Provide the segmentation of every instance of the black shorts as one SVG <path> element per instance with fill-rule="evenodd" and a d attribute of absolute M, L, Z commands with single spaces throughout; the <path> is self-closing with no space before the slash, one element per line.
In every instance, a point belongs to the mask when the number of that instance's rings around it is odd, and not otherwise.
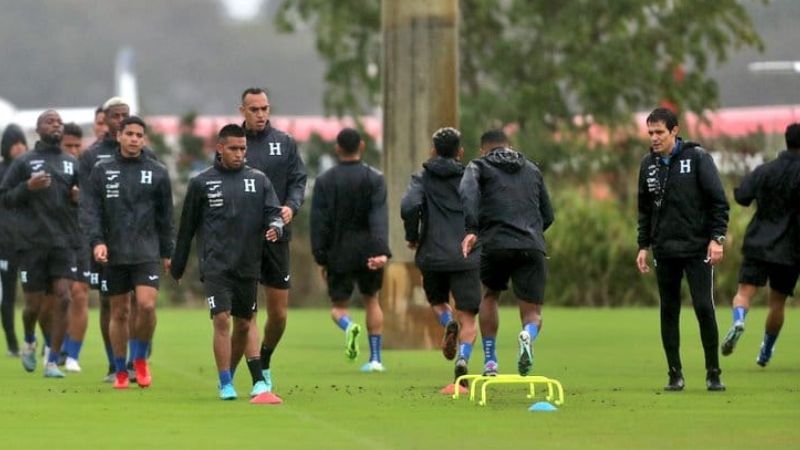
<path fill-rule="evenodd" d="M 423 287 L 428 301 L 432 306 L 449 302 L 449 297 L 452 292 L 457 310 L 473 313 L 477 313 L 481 300 L 480 273 L 478 269 L 463 271 L 422 271 Z"/>
<path fill-rule="evenodd" d="M 157 261 L 152 263 L 146 263 L 126 265 L 111 265 L 105 267 L 104 276 L 101 282 L 101 290 L 103 294 L 110 296 L 124 294 L 133 291 L 136 286 L 148 286 L 158 289 L 160 285 L 160 265 Z"/>
<path fill-rule="evenodd" d="M 94 260 L 93 255 L 90 255 L 89 270 L 90 270 L 89 281 L 88 281 L 91 289 L 101 291 L 101 282 L 104 278 L 105 265 L 99 263 Z"/>
<path fill-rule="evenodd" d="M 75 250 L 76 267 L 76 271 L 71 279 L 76 282 L 85 283 L 90 284 L 92 274 L 89 254 L 85 251 L 80 249 Z"/>
<path fill-rule="evenodd" d="M 798 279 L 798 268 L 794 266 L 765 262 L 745 257 L 740 268 L 738 280 L 740 284 L 747 284 L 760 287 L 765 286 L 768 280 L 771 289 L 787 296 L 793 296 L 793 292 Z"/>
<path fill-rule="evenodd" d="M 488 290 L 498 292 L 507 290 L 509 277 L 513 284 L 513 290 L 519 300 L 539 304 L 543 303 L 547 273 L 546 261 L 543 253 L 536 250 L 505 249 L 484 251 L 481 256 L 480 276 L 482 282 Z"/>
<path fill-rule="evenodd" d="M 23 292 L 48 292 L 52 286 L 52 282 L 57 279 L 72 279 L 77 271 L 77 267 L 75 263 L 75 255 L 72 249 L 64 248 L 52 248 L 48 249 L 27 249 L 18 253 L 19 274 Z"/>
<path fill-rule="evenodd" d="M 367 296 L 373 296 L 381 289 L 384 270 L 380 269 L 375 271 L 366 269 L 350 272 L 327 272 L 327 281 L 329 294 L 331 301 L 338 301 L 349 300 L 354 290 L 354 284 L 357 284 L 361 294 Z"/>
<path fill-rule="evenodd" d="M 210 314 L 212 318 L 217 314 L 223 312 L 230 312 L 232 316 L 249 320 L 257 309 L 257 289 L 258 283 L 256 279 L 246 279 L 225 275 L 216 275 L 214 276 L 205 276 L 204 280 L 207 302 L 210 310 Z"/>
<path fill-rule="evenodd" d="M 267 242 L 263 243 L 260 283 L 273 288 L 282 289 L 290 289 L 290 258 L 289 241 L 282 241 L 273 243 Z"/>

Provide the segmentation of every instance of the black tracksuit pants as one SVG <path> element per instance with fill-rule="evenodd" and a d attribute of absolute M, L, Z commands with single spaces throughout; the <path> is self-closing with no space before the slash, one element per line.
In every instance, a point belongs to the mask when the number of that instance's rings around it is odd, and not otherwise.
<path fill-rule="evenodd" d="M 700 257 L 693 258 L 658 258 L 655 264 L 661 302 L 660 311 L 662 342 L 669 368 L 680 370 L 682 366 L 679 352 L 680 342 L 679 322 L 681 305 L 681 282 L 685 272 L 695 313 L 699 324 L 702 344 L 704 352 L 706 369 L 719 368 L 718 344 L 719 339 L 713 299 L 713 268 Z"/>
<path fill-rule="evenodd" d="M 17 267 L 13 260 L 1 258 L 5 263 L 4 267 L 0 268 L 0 319 L 5 336 L 7 344 L 9 350 L 18 351 L 19 348 L 15 332 L 14 309 L 17 286 Z"/>

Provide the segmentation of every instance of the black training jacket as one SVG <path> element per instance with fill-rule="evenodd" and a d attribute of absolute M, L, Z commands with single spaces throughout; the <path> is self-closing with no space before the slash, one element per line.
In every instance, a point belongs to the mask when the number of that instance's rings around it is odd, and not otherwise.
<path fill-rule="evenodd" d="M 265 130 L 257 132 L 246 131 L 247 148 L 246 165 L 261 171 L 267 176 L 272 184 L 278 199 L 281 205 L 290 207 L 295 216 L 304 201 L 307 178 L 306 170 L 294 140 L 290 135 L 274 128 L 268 122 Z M 281 241 L 287 241 L 291 239 L 290 224 L 285 229 Z"/>
<path fill-rule="evenodd" d="M 766 262 L 789 265 L 797 264 L 799 257 L 798 234 L 800 230 L 797 223 L 800 216 L 800 153 L 782 151 L 777 159 L 761 165 L 743 178 L 739 187 L 733 191 L 736 202 L 747 207 L 755 200 L 757 204 L 757 209 L 746 230 L 742 248 L 743 254 L 747 257 Z"/>
<path fill-rule="evenodd" d="M 365 269 L 369 257 L 381 255 L 392 256 L 388 244 L 388 216 L 386 202 L 386 186 L 381 172 L 359 161 L 343 162 L 327 170 L 316 178 L 313 192 L 310 222 L 312 250 L 316 262 L 334 272 L 346 272 Z"/>
<path fill-rule="evenodd" d="M 401 202 L 401 215 L 404 224 L 406 241 L 417 243 L 416 264 L 422 271 L 460 271 L 476 269 L 480 266 L 480 252 L 474 250 L 466 260 L 462 255 L 461 243 L 465 235 L 465 218 L 458 190 L 465 167 L 455 159 L 436 156 L 423 164 L 423 170 L 412 175 L 410 183 Z"/>
<path fill-rule="evenodd" d="M 108 248 L 108 265 L 135 264 L 157 262 L 162 259 L 171 257 L 173 250 L 172 200 L 170 179 L 166 167 L 141 153 L 137 158 L 125 158 L 118 152 L 114 157 L 99 161 L 94 168 L 81 197 L 81 223 L 92 249 L 99 244 L 105 244 Z"/>
<path fill-rule="evenodd" d="M 93 168 L 98 161 L 112 158 L 114 156 L 119 153 L 119 144 L 116 139 L 107 134 L 103 138 L 93 144 L 80 155 L 79 159 L 80 185 L 84 186 L 86 181 L 88 181 Z M 145 146 L 142 151 L 145 156 L 155 160 L 157 160 L 155 153 Z"/>
<path fill-rule="evenodd" d="M 78 185 L 78 161 L 70 155 L 63 152 L 58 145 L 52 145 L 39 141 L 32 151 L 23 154 L 14 160 L 0 184 L 0 196 L 5 207 L 14 209 L 18 214 L 17 249 L 46 248 L 73 248 L 74 231 L 68 226 L 73 202 L 70 196 L 71 189 Z M 26 183 L 33 173 L 46 170 L 51 176 L 51 185 L 47 188 L 37 191 L 29 191 Z"/>
<path fill-rule="evenodd" d="M 15 253 L 17 246 L 19 223 L 19 212 L 14 208 L 8 208 L 0 201 L 0 248 L 3 254 L 11 254 Z M 10 162 L 2 161 L 0 164 L 0 184 L 10 167 Z"/>
<path fill-rule="evenodd" d="M 680 141 L 679 149 L 671 156 L 668 165 L 663 162 L 660 156 L 651 151 L 641 161 L 638 190 L 638 244 L 640 249 L 652 248 L 654 257 L 671 258 L 697 257 L 706 255 L 709 242 L 719 236 L 726 236 L 729 207 L 718 172 L 712 157 L 697 143 Z"/>
<path fill-rule="evenodd" d="M 171 267 L 171 275 L 178 280 L 182 277 L 188 260 L 192 238 L 197 233 L 197 250 L 201 279 L 209 275 L 231 275 L 239 278 L 254 279 L 259 278 L 263 243 L 267 228 L 275 227 L 280 235 L 283 227 L 278 199 L 269 180 L 261 171 L 245 166 L 238 169 L 226 169 L 218 160 L 215 165 L 204 170 L 190 180 L 185 199 Z"/>
<path fill-rule="evenodd" d="M 543 233 L 554 222 L 554 214 L 542 175 L 537 166 L 512 149 L 499 147 L 492 150 L 486 155 L 473 161 L 467 166 L 459 187 L 459 191 L 465 214 L 466 232 L 478 235 L 484 251 L 504 249 L 533 249 L 546 253 L 546 246 Z"/>

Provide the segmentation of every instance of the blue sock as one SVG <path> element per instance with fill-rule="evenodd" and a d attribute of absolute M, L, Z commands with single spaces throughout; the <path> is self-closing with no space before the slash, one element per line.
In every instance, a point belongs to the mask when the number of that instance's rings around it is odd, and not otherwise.
<path fill-rule="evenodd" d="M 465 342 L 461 342 L 459 345 L 459 357 L 464 359 L 467 360 L 470 358 L 473 346 L 471 343 Z"/>
<path fill-rule="evenodd" d="M 445 311 L 439 314 L 438 317 L 439 322 L 441 326 L 445 327 L 452 319 L 452 314 L 449 310 L 445 310 Z"/>
<path fill-rule="evenodd" d="M 82 345 L 82 341 L 77 341 L 72 339 L 67 336 L 65 338 L 64 351 L 68 357 L 78 360 L 80 351 Z"/>
<path fill-rule="evenodd" d="M 746 315 L 748 311 L 745 307 L 738 306 L 733 308 L 733 319 L 734 323 L 737 322 L 744 322 L 745 320 Z"/>
<path fill-rule="evenodd" d="M 36 341 L 36 339 L 35 334 L 25 334 L 24 337 L 24 341 L 29 344 L 35 343 Z"/>
<path fill-rule="evenodd" d="M 352 322 L 352 320 L 349 315 L 345 315 L 338 319 L 337 324 L 342 330 L 346 330 L 348 327 Z"/>
<path fill-rule="evenodd" d="M 110 343 L 106 345 L 105 346 L 105 350 L 108 361 L 109 366 L 113 366 L 114 364 L 114 359 L 113 350 L 110 344 Z"/>
<path fill-rule="evenodd" d="M 369 335 L 370 357 L 370 362 L 374 361 L 381 362 L 381 349 L 382 335 Z"/>
<path fill-rule="evenodd" d="M 125 372 L 127 371 L 127 367 L 126 360 L 125 356 L 117 357 L 115 355 L 114 360 L 114 365 L 117 373 L 118 372 Z"/>
<path fill-rule="evenodd" d="M 482 340 L 484 352 L 484 364 L 489 363 L 487 362 L 492 361 L 497 362 L 497 359 L 495 351 L 496 338 L 492 337 L 489 338 L 485 337 Z"/>
<path fill-rule="evenodd" d="M 139 359 L 147 359 L 149 352 L 150 343 L 146 341 L 138 341 L 137 354 L 133 358 L 134 360 Z"/>
<path fill-rule="evenodd" d="M 62 341 L 62 345 L 60 351 L 60 353 L 67 353 L 71 340 L 70 338 L 66 333 Z"/>
<path fill-rule="evenodd" d="M 765 350 L 769 353 L 771 353 L 779 334 L 775 334 L 765 333 L 763 341 L 763 343 Z"/>
<path fill-rule="evenodd" d="M 536 324 L 531 322 L 524 325 L 523 329 L 529 333 L 531 342 L 533 342 L 536 338 L 537 337 L 539 332 L 539 328 Z"/>
<path fill-rule="evenodd" d="M 129 339 L 128 348 L 129 346 L 128 357 L 128 362 L 130 363 L 134 360 L 138 353 L 138 350 L 140 343 L 138 340 L 134 339 Z"/>
<path fill-rule="evenodd" d="M 232 383 L 232 376 L 230 370 L 222 370 L 224 371 L 219 371 L 219 376 L 220 386 L 224 386 Z"/>

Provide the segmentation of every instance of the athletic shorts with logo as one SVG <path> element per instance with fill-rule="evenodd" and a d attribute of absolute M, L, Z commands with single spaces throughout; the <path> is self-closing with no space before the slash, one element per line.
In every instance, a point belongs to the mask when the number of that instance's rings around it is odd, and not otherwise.
<path fill-rule="evenodd" d="M 461 311 L 470 312 L 474 314 L 478 312 L 481 299 L 480 273 L 478 269 L 463 271 L 422 271 L 423 287 L 428 301 L 432 306 L 449 302 L 451 292 L 455 301 L 456 309 Z"/>
<path fill-rule="evenodd" d="M 289 241 L 280 241 L 278 242 L 266 242 L 263 244 L 260 282 L 264 285 L 278 289 L 290 289 L 290 256 Z"/>
<path fill-rule="evenodd" d="M 784 295 L 789 296 L 793 296 L 793 292 L 800 274 L 796 266 L 772 263 L 749 258 L 745 257 L 740 268 L 738 280 L 740 284 L 746 284 L 761 287 L 765 286 L 768 280 L 771 289 Z"/>
<path fill-rule="evenodd" d="M 531 303 L 542 304 L 544 297 L 547 273 L 545 254 L 537 250 L 502 249 L 500 250 L 485 250 L 481 256 L 480 276 L 483 284 L 491 291 L 500 292 L 508 289 L 508 280 L 512 281 L 514 293 L 518 299 Z"/>
<path fill-rule="evenodd" d="M 336 301 L 349 300 L 357 283 L 360 294 L 367 296 L 373 296 L 380 290 L 383 280 L 384 269 L 374 270 L 365 269 L 361 270 L 348 272 L 327 272 L 327 280 L 329 295 L 331 300 Z"/>
<path fill-rule="evenodd" d="M 258 280 L 241 278 L 229 275 L 215 275 L 211 276 L 205 276 L 203 281 L 206 294 L 206 298 L 212 319 L 217 314 L 223 312 L 229 312 L 232 316 L 244 319 L 250 319 L 257 310 L 257 292 Z"/>
<path fill-rule="evenodd" d="M 76 249 L 75 253 L 76 271 L 71 279 L 76 282 L 91 284 L 91 279 L 92 273 L 91 268 L 90 255 L 85 251 L 81 249 Z"/>
<path fill-rule="evenodd" d="M 67 248 L 51 248 L 47 249 L 28 249 L 18 252 L 18 263 L 20 281 L 24 292 L 47 292 L 51 289 L 53 281 L 57 279 L 73 279 L 77 271 L 74 250 Z"/>
<path fill-rule="evenodd" d="M 101 292 L 106 295 L 110 296 L 124 294 L 133 291 L 136 286 L 148 286 L 158 289 L 160 285 L 160 277 L 161 265 L 157 262 L 123 265 L 110 265 L 105 267 L 103 278 L 101 281 Z"/>

